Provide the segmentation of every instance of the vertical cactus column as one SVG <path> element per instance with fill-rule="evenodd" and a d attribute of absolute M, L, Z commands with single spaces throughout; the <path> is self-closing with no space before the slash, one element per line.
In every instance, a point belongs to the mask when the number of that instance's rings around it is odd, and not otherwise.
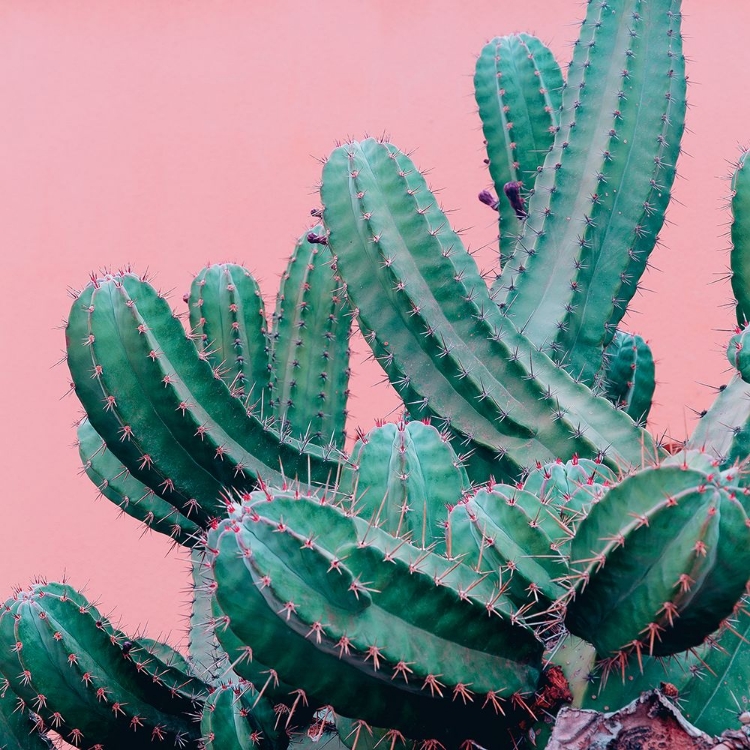
<path fill-rule="evenodd" d="M 528 216 L 514 256 L 494 287 L 498 304 L 528 337 L 584 382 L 592 383 L 601 363 L 601 356 L 632 298 L 661 228 L 674 177 L 685 113 L 685 80 L 678 0 L 613 0 L 609 2 L 590 2 L 563 91 L 560 127 L 528 204 Z"/>
<path fill-rule="evenodd" d="M 343 294 L 342 283 L 336 272 L 332 254 L 326 245 L 314 240 L 323 237 L 324 229 L 319 224 L 299 239 L 282 279 L 276 301 L 271 334 L 271 350 L 273 414 L 280 429 L 288 431 L 298 438 L 306 437 L 316 444 L 344 447 L 349 375 L 349 340 L 351 332 L 352 314 Z"/>
<path fill-rule="evenodd" d="M 495 205 L 499 214 L 500 244 L 500 266 L 504 267 L 515 251 L 517 237 L 521 233 L 523 218 L 505 195 L 506 185 L 530 189 L 553 143 L 561 105 L 563 78 L 560 68 L 549 49 L 536 37 L 522 33 L 494 38 L 483 48 L 477 61 L 474 78 L 475 95 L 482 123 L 487 151 L 487 161 L 498 198 Z"/>

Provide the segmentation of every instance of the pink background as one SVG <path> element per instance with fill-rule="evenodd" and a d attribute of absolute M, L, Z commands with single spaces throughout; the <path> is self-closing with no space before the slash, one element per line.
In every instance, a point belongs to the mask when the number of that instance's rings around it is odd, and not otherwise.
<path fill-rule="evenodd" d="M 2 460 L 0 593 L 40 575 L 55 579 L 65 573 L 130 627 L 147 626 L 149 634 L 181 639 L 187 600 L 185 559 L 161 536 L 141 533 L 139 525 L 102 499 L 80 470 L 72 425 L 79 412 L 74 396 L 61 400 L 69 382 L 65 366 L 53 367 L 65 343 L 58 326 L 70 306 L 65 287 L 83 287 L 91 270 L 132 263 L 137 270 L 151 269 L 179 309 L 193 273 L 208 261 L 234 260 L 251 267 L 271 301 L 285 260 L 317 201 L 318 161 L 341 139 L 385 132 L 403 149 L 416 149 L 416 159 L 440 189 L 444 207 L 461 209 L 452 215 L 487 268 L 493 262 L 494 215 L 475 198 L 488 183 L 471 81 L 476 53 L 491 36 L 525 30 L 539 35 L 565 64 L 584 8 L 578 0 L 448 2 L 444 0 L 327 0 L 323 2 L 215 2 L 143 0 L 85 2 L 4 1 L 0 6 L 0 229 L 3 270 L 0 456 Z M 728 303 L 725 175 L 741 144 L 750 141 L 749 44 L 750 5 L 740 0 L 687 1 L 684 26 L 691 82 L 688 130 L 670 221 L 645 284 L 651 292 L 638 297 L 629 325 L 649 338 L 658 361 L 659 389 L 651 427 L 681 437 L 712 396 L 700 383 L 717 385 L 726 379 L 723 345 L 732 319 Z M 387 411 L 371 368 L 355 380 L 354 422 L 366 428 Z M 359 345 L 358 370 L 366 353 Z"/>

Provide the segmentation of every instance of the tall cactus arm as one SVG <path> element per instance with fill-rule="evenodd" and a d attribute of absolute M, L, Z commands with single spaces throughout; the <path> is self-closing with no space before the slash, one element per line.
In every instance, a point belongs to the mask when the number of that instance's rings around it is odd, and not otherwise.
<path fill-rule="evenodd" d="M 536 37 L 523 33 L 494 38 L 482 50 L 476 64 L 474 79 L 475 93 L 486 145 L 488 166 L 498 197 L 497 207 L 500 230 L 500 266 L 504 267 L 514 252 L 523 219 L 503 193 L 507 184 L 512 183 L 530 188 L 552 145 L 557 127 L 563 87 L 562 73 L 550 50 Z"/>
<path fill-rule="evenodd" d="M 498 303 L 534 343 L 548 351 L 572 373 L 590 384 L 600 367 L 602 349 L 609 342 L 632 297 L 662 227 L 679 152 L 685 112 L 685 79 L 678 0 L 619 0 L 608 2 L 590 2 L 568 73 L 558 134 L 535 185 L 518 250 L 495 289 Z"/>
<path fill-rule="evenodd" d="M 730 256 L 732 289 L 736 302 L 736 315 L 738 324 L 744 327 L 750 320 L 750 169 L 746 165 L 748 152 L 743 152 L 732 175 L 732 188 L 733 194 L 731 202 L 732 217 L 731 232 L 732 249 Z"/>
<path fill-rule="evenodd" d="M 410 159 L 392 146 L 369 140 L 336 148 L 324 168 L 322 194 L 329 240 L 349 295 L 366 329 L 375 333 L 386 370 L 395 362 L 399 377 L 389 374 L 396 389 L 420 393 L 421 402 L 407 404 L 417 418 L 425 405 L 470 448 L 495 454 L 500 459 L 494 470 L 516 476 L 521 466 L 559 456 L 608 454 L 609 458 L 627 465 L 640 464 L 644 453 L 654 453 L 653 440 L 627 417 L 577 383 L 520 335 L 495 306 L 475 265 Z"/>

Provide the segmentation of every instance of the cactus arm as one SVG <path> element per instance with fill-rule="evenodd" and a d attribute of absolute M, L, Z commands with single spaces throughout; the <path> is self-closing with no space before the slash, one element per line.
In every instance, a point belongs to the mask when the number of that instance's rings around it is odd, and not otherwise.
<path fill-rule="evenodd" d="M 184 675 L 176 682 L 172 680 L 172 672 L 151 655 L 146 655 L 136 640 L 131 643 L 132 657 L 123 651 L 125 640 L 93 606 L 70 587 L 55 583 L 36 587 L 8 601 L 0 619 L 0 639 L 14 638 L 10 643 L 22 645 L 0 656 L 0 668 L 14 691 L 31 705 L 37 705 L 43 717 L 69 741 L 80 733 L 90 742 L 102 742 L 108 750 L 133 746 L 133 739 L 151 737 L 153 729 L 175 743 L 197 738 L 197 728 L 187 716 L 201 700 L 199 693 L 203 686 Z"/>
<path fill-rule="evenodd" d="M 188 299 L 191 330 L 197 350 L 205 353 L 211 366 L 220 374 L 232 394 L 251 405 L 261 404 L 261 408 L 252 410 L 263 414 L 261 399 L 267 395 L 269 379 L 268 345 L 264 303 L 258 284 L 249 271 L 239 265 L 226 263 L 206 267 L 199 272 L 192 283 Z"/>
<path fill-rule="evenodd" d="M 572 633 L 591 642 L 602 657 L 634 651 L 658 656 L 672 654 L 698 645 L 729 616 L 744 590 L 750 565 L 750 524 L 742 502 L 743 491 L 736 484 L 737 470 L 722 472 L 712 465 L 707 472 L 691 467 L 687 457 L 684 464 L 648 468 L 623 480 L 595 505 L 578 527 L 571 546 L 571 566 L 577 572 L 575 597 L 567 607 L 566 624 Z M 705 464 L 708 458 L 701 454 L 700 461 Z"/>
<path fill-rule="evenodd" d="M 612 403 L 621 408 L 637 423 L 645 424 L 650 410 L 655 389 L 655 364 L 650 348 L 643 338 L 636 334 L 628 334 L 617 330 L 606 350 L 603 371 L 600 375 L 605 394 Z"/>
<path fill-rule="evenodd" d="M 534 37 L 526 33 L 494 38 L 483 48 L 477 61 L 474 78 L 475 94 L 486 144 L 489 169 L 499 201 L 498 206 L 500 229 L 500 263 L 502 268 L 513 255 L 522 224 L 510 201 L 502 194 L 507 183 L 522 183 L 529 189 L 553 143 L 561 101 L 563 82 L 562 73 L 550 50 Z"/>
<path fill-rule="evenodd" d="M 86 419 L 79 424 L 77 435 L 80 456 L 86 473 L 102 495 L 119 507 L 121 511 L 144 523 L 148 528 L 171 537 L 177 543 L 186 546 L 192 546 L 200 539 L 201 529 L 198 525 L 155 491 L 138 480 L 131 473 L 108 449 L 105 442 Z"/>
<path fill-rule="evenodd" d="M 615 4 L 590 3 L 568 74 L 558 132 L 528 206 L 529 215 L 514 259 L 502 275 L 502 294 L 497 298 L 508 314 L 535 344 L 548 350 L 576 376 L 591 383 L 600 365 L 602 348 L 608 343 L 634 292 L 660 230 L 673 179 L 684 119 L 685 99 L 684 59 L 681 51 L 679 3 L 675 0 L 648 2 L 630 0 Z"/>
<path fill-rule="evenodd" d="M 168 499 L 185 513 L 193 507 L 196 520 L 203 525 L 213 516 L 223 513 L 222 489 L 225 485 L 250 488 L 258 477 L 271 481 L 282 481 L 281 466 L 292 475 L 300 473 L 303 478 L 324 481 L 338 464 L 326 460 L 321 452 L 309 447 L 304 457 L 299 443 L 292 440 L 281 441 L 246 412 L 238 400 L 231 398 L 223 382 L 215 377 L 208 363 L 202 360 L 164 300 L 152 288 L 131 274 L 93 282 L 73 305 L 68 325 L 68 360 L 76 389 L 92 424 L 116 457 L 144 484 L 167 491 Z"/>
<path fill-rule="evenodd" d="M 0 681 L 0 747 L 4 750 L 49 750 L 52 746 L 52 740 L 47 738 L 45 726 L 39 723 L 32 717 L 32 710 L 26 702 L 16 696 L 7 684 Z M 33 712 L 38 718 L 37 712 Z"/>
<path fill-rule="evenodd" d="M 536 351 L 505 321 L 490 299 L 476 266 L 465 250 L 410 161 L 396 150 L 371 140 L 338 148 L 326 164 L 323 181 L 324 217 L 330 233 L 330 241 L 349 294 L 365 325 L 390 350 L 409 387 L 420 393 L 424 403 L 471 446 L 484 447 L 504 459 L 509 475 L 533 459 L 576 453 L 589 456 L 612 446 L 611 459 L 638 465 L 645 447 L 646 453 L 654 451 L 650 437 L 633 427 L 630 420 L 577 384 Z"/>
<path fill-rule="evenodd" d="M 341 292 L 341 283 L 333 266 L 333 256 L 326 245 L 309 241 L 308 236 L 322 236 L 323 226 L 318 225 L 299 239 L 282 279 L 273 316 L 271 361 L 272 365 L 273 413 L 281 430 L 288 429 L 297 437 L 309 436 L 312 442 L 322 445 L 331 443 L 342 449 L 344 444 L 349 375 L 349 342 L 352 318 L 351 312 Z"/>
<path fill-rule="evenodd" d="M 354 447 L 350 462 L 353 470 L 342 478 L 339 490 L 355 508 L 357 513 L 395 536 L 407 539 L 414 545 L 441 551 L 449 507 L 460 501 L 470 486 L 466 472 L 445 436 L 429 425 L 414 421 L 408 423 L 388 424 L 375 428 L 361 438 Z"/>
<path fill-rule="evenodd" d="M 732 175 L 731 183 L 733 194 L 731 201 L 732 218 L 731 229 L 732 250 L 730 254 L 731 284 L 736 303 L 736 316 L 738 325 L 745 326 L 750 319 L 750 168 L 746 167 L 747 153 L 743 152 Z"/>

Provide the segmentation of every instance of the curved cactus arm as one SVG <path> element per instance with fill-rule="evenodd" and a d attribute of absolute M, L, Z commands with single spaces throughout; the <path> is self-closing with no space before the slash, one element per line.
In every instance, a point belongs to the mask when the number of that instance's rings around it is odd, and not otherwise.
<path fill-rule="evenodd" d="M 636 428 L 630 419 L 577 383 L 520 335 L 496 308 L 475 265 L 412 162 L 394 147 L 369 140 L 336 148 L 324 168 L 322 194 L 330 243 L 351 299 L 366 330 L 374 332 L 383 355 L 379 357 L 397 391 L 405 387 L 420 394 L 420 403 L 406 403 L 419 419 L 426 405 L 470 450 L 497 457 L 496 473 L 517 474 L 520 468 L 535 460 L 548 460 L 559 456 L 608 454 L 609 459 L 625 465 L 640 464 L 644 453 L 653 455 L 656 448 L 648 434 Z M 472 476 L 475 481 L 488 477 Z"/>
<path fill-rule="evenodd" d="M 271 350 L 273 414 L 279 429 L 300 438 L 308 436 L 313 443 L 320 445 L 332 444 L 340 448 L 344 446 L 347 410 L 352 313 L 342 292 L 342 283 L 336 272 L 331 252 L 325 244 L 315 241 L 323 237 L 324 228 L 318 225 L 299 239 L 282 279 L 276 302 L 271 333 Z"/>
<path fill-rule="evenodd" d="M 685 77 L 680 30 L 679 0 L 623 0 L 589 4 L 563 93 L 559 132 L 536 182 L 518 249 L 495 289 L 497 303 L 526 335 L 584 382 L 592 383 L 600 366 L 603 347 L 608 344 L 635 291 L 662 226 L 673 180 L 684 122 L 685 102 Z"/>
<path fill-rule="evenodd" d="M 233 395 L 243 399 L 251 411 L 263 417 L 263 399 L 268 397 L 269 373 L 268 344 L 264 303 L 258 283 L 247 269 L 235 264 L 224 263 L 207 266 L 199 272 L 192 283 L 188 299 L 190 325 L 197 351 L 204 353 L 215 372 L 219 374 Z"/>
<path fill-rule="evenodd" d="M 408 739 L 395 730 L 373 727 L 360 720 L 355 720 L 335 714 L 335 725 L 339 738 L 338 743 L 352 750 L 374 750 L 380 747 L 386 747 L 390 750 L 416 750 L 418 743 Z"/>
<path fill-rule="evenodd" d="M 721 472 L 714 461 L 708 472 L 697 467 L 707 462 L 703 454 L 694 461 L 688 454 L 667 465 L 647 469 L 626 478 L 597 503 L 578 527 L 569 552 L 576 585 L 575 596 L 566 609 L 566 624 L 570 631 L 592 643 L 601 657 L 616 660 L 641 654 L 665 656 L 697 646 L 730 615 L 745 589 L 750 568 L 750 528 L 744 492 L 737 484 L 737 469 Z"/>
<path fill-rule="evenodd" d="M 731 284 L 736 304 L 736 316 L 738 325 L 745 326 L 750 320 L 750 168 L 746 167 L 747 152 L 743 152 L 732 175 L 731 184 L 733 193 L 731 201 L 732 218 L 731 231 L 732 250 L 730 254 Z"/>
<path fill-rule="evenodd" d="M 635 422 L 645 425 L 650 410 L 655 389 L 655 366 L 652 352 L 645 340 L 637 334 L 630 334 L 618 330 L 605 350 L 603 367 L 598 376 L 606 396 L 616 406 L 624 410 Z"/>
<path fill-rule="evenodd" d="M 102 495 L 115 504 L 125 513 L 144 523 L 148 528 L 171 537 L 176 542 L 184 546 L 193 546 L 201 539 L 201 528 L 187 516 L 182 513 L 155 490 L 147 486 L 134 477 L 130 472 L 108 449 L 106 443 L 85 418 L 79 425 L 77 431 L 78 447 L 84 471 Z"/>
<path fill-rule="evenodd" d="M 553 143 L 562 100 L 563 78 L 560 68 L 549 49 L 536 37 L 522 33 L 494 38 L 483 48 L 477 61 L 474 78 L 475 95 L 483 128 L 489 169 L 498 198 L 497 205 L 500 229 L 500 267 L 504 267 L 513 254 L 524 218 L 522 206 L 518 211 L 504 193 L 506 184 L 531 188 Z"/>
<path fill-rule="evenodd" d="M 302 480 L 325 482 L 338 469 L 338 462 L 327 459 L 322 450 L 273 433 L 244 409 L 193 346 L 164 298 L 137 276 L 127 273 L 93 281 L 73 304 L 67 326 L 68 362 L 76 391 L 93 426 L 116 457 L 138 478 L 202 525 L 225 510 L 221 492 L 227 486 L 250 490 L 259 479 L 279 483 L 284 481 L 283 471 Z"/>
<path fill-rule="evenodd" d="M 201 722 L 202 750 L 258 750 L 263 747 L 272 750 L 285 750 L 288 744 L 285 728 L 278 720 L 271 702 L 259 695 L 251 683 L 241 680 L 236 680 L 218 685 L 207 699 L 203 711 Z"/>
<path fill-rule="evenodd" d="M 67 585 L 53 583 L 37 585 L 8 601 L 0 614 L 0 639 L 4 644 L 0 654 L 0 669 L 14 691 L 66 740 L 75 744 L 83 738 L 90 743 L 102 743 L 106 750 L 131 747 L 141 739 L 159 737 L 177 743 L 198 739 L 197 727 L 190 717 L 201 702 L 204 685 L 164 663 L 135 640 L 128 640 L 80 594 Z"/>

